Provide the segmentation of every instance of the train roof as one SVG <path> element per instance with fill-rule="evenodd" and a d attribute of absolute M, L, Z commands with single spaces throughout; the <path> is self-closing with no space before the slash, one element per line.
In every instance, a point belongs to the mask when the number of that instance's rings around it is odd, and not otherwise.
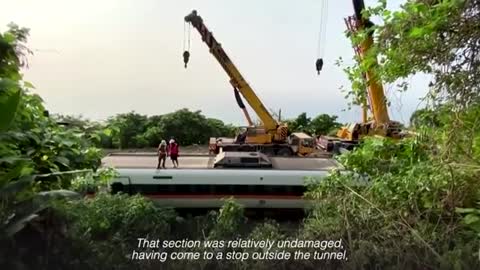
<path fill-rule="evenodd" d="M 305 133 L 301 132 L 294 132 L 296 133 L 292 133 L 292 135 L 297 137 L 301 139 L 308 139 L 312 138 L 312 137 Z"/>
<path fill-rule="evenodd" d="M 326 158 L 312 158 L 290 157 L 271 157 L 272 168 L 264 168 L 260 169 L 254 168 L 250 168 L 247 170 L 305 170 L 324 171 L 342 167 L 334 160 Z M 105 166 L 119 168 L 156 168 L 158 160 L 158 157 L 154 154 L 128 154 L 116 153 L 107 156 L 101 160 L 104 167 Z M 179 169 L 210 169 L 214 170 L 213 165 L 215 161 L 215 156 L 179 156 Z M 167 169 L 173 168 L 171 161 L 167 159 L 166 164 Z"/>

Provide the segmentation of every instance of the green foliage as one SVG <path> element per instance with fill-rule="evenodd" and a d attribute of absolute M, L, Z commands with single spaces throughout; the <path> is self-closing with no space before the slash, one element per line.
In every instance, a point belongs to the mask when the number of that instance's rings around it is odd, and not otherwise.
<path fill-rule="evenodd" d="M 0 186 L 0 195 L 2 206 L 0 209 L 0 241 L 13 237 L 16 233 L 23 229 L 26 225 L 28 223 L 39 217 L 38 213 L 50 206 L 52 199 L 65 198 L 74 198 L 78 199 L 81 195 L 67 190 L 58 190 L 35 193 L 31 188 L 35 179 L 39 176 L 29 176 L 23 176 L 18 180 L 5 183 L 5 178 L 1 179 L 3 180 L 2 186 Z"/>
<path fill-rule="evenodd" d="M 134 112 L 124 114 L 120 114 L 113 118 L 109 119 L 109 126 L 114 126 L 118 131 L 117 138 L 120 148 L 132 148 L 139 147 L 139 137 L 136 136 L 144 132 L 147 117 Z"/>
<path fill-rule="evenodd" d="M 330 131 L 338 129 L 340 125 L 336 120 L 338 117 L 334 115 L 322 114 L 318 115 L 312 119 L 308 117 L 306 113 L 301 113 L 296 119 L 292 120 L 286 120 L 290 132 L 304 132 L 311 135 L 327 135 Z"/>
<path fill-rule="evenodd" d="M 2 109 L 2 117 L 0 120 L 0 131 L 4 131 L 9 127 L 13 120 L 17 111 L 18 105 L 20 101 L 21 92 L 17 84 L 12 81 L 5 79 L 0 79 L 0 93 L 3 93 L 0 97 L 0 106 Z"/>
<path fill-rule="evenodd" d="M 387 173 L 391 173 L 396 174 L 406 168 L 409 168 L 413 165 L 421 162 L 428 161 L 429 157 L 426 146 L 420 141 L 415 138 L 406 139 L 400 142 L 397 142 L 389 138 L 383 138 L 371 137 L 364 140 L 361 146 L 358 150 L 339 156 L 338 159 L 346 169 L 363 174 L 374 175 L 379 175 L 381 176 Z"/>
<path fill-rule="evenodd" d="M 210 137 L 234 137 L 238 132 L 238 128 L 231 125 L 227 125 L 220 120 L 212 118 L 206 118 L 200 111 L 192 112 L 187 109 L 182 109 L 172 113 L 161 115 L 157 115 L 149 117 L 133 112 L 122 114 L 112 117 L 105 123 L 100 123 L 87 120 L 81 117 L 58 115 L 54 116 L 55 121 L 65 126 L 65 130 L 84 134 L 84 137 L 98 147 L 107 148 L 118 148 L 122 149 L 135 148 L 157 147 L 163 138 L 167 140 L 174 136 L 183 145 L 201 144 L 206 144 Z M 287 121 L 291 132 L 304 132 L 318 135 L 327 133 L 338 128 L 340 124 L 336 122 L 337 116 L 332 116 L 325 114 L 321 114 L 312 119 L 306 116 L 306 113 L 302 113 L 294 120 Z"/>
<path fill-rule="evenodd" d="M 203 144 L 208 141 L 209 135 L 208 136 L 209 128 L 207 124 L 207 119 L 202 115 L 200 111 L 192 112 L 187 109 L 182 109 L 170 114 L 164 116 L 164 121 L 162 124 L 164 130 L 168 132 L 167 136 L 172 136 L 176 138 L 181 145 L 198 144 Z"/>
<path fill-rule="evenodd" d="M 65 130 L 46 115 L 41 98 L 37 95 L 29 93 L 28 89 L 34 87 L 31 83 L 23 81 L 20 68 L 26 66 L 26 57 L 30 52 L 24 45 L 28 35 L 28 30 L 11 24 L 8 31 L 0 34 L 0 190 L 0 252 L 4 254 L 11 253 L 0 259 L 0 267 L 7 269 L 14 267 L 23 268 L 21 260 L 16 260 L 19 248 L 13 239 L 21 238 L 25 230 L 31 230 L 31 224 L 41 222 L 45 219 L 45 214 L 55 200 L 69 198 L 80 198 L 79 194 L 65 189 L 70 186 L 70 178 L 75 173 L 70 170 L 81 169 L 96 169 L 100 161 L 100 153 L 98 149 L 92 148 L 88 139 L 81 133 Z M 30 245 L 36 245 L 35 239 L 30 239 Z"/>
<path fill-rule="evenodd" d="M 233 137 L 236 133 L 236 128 L 230 125 L 226 125 L 220 120 L 206 117 L 202 115 L 200 111 L 192 112 L 187 109 L 183 109 L 172 113 L 163 115 L 157 115 L 148 117 L 134 112 L 130 112 L 125 114 L 119 114 L 111 118 L 105 123 L 95 122 L 72 116 L 56 115 L 55 120 L 60 123 L 66 125 L 65 129 L 84 133 L 86 138 L 98 147 L 107 148 L 119 148 L 123 149 L 136 148 L 157 147 L 162 139 L 168 140 L 172 136 L 177 138 L 182 145 L 201 144 L 207 144 L 209 137 Z"/>
<path fill-rule="evenodd" d="M 396 143 L 384 138 L 369 138 L 354 152 L 340 156 L 340 161 L 351 173 L 335 172 L 321 181 L 313 182 L 307 196 L 316 202 L 310 217 L 306 221 L 305 233 L 313 237 L 340 237 L 347 243 L 350 251 L 348 267 L 354 269 L 376 267 L 394 269 L 415 269 L 426 263 L 433 269 L 470 269 L 478 267 L 478 260 L 474 255 L 476 251 L 476 243 L 459 225 L 461 218 L 456 212 L 456 207 L 473 206 L 476 200 L 480 186 L 477 180 L 478 172 L 447 165 L 434 158 L 429 147 L 425 147 L 417 140 L 411 139 Z M 358 181 L 358 175 L 368 178 L 368 182 Z M 469 217 L 472 225 L 475 218 Z"/>
<path fill-rule="evenodd" d="M 70 189 L 77 192 L 81 194 L 86 194 L 93 193 L 108 189 L 108 184 L 111 179 L 118 176 L 118 173 L 112 168 L 106 167 L 98 170 L 94 173 L 92 172 L 87 174 L 79 175 L 74 178 L 70 181 Z"/>
<path fill-rule="evenodd" d="M 366 84 L 363 74 L 372 70 L 378 80 L 389 83 L 398 83 L 398 89 L 402 91 L 407 90 L 409 86 L 409 76 L 419 73 L 433 74 L 430 96 L 434 99 L 434 104 L 447 101 L 458 107 L 463 108 L 477 102 L 478 82 L 473 78 L 478 78 L 478 59 L 476 55 L 479 37 L 473 29 L 477 26 L 480 18 L 476 15 L 480 9 L 477 1 L 450 0 L 446 1 L 434 1 L 422 0 L 420 1 L 407 1 L 399 10 L 394 12 L 387 10 L 385 3 L 380 3 L 377 7 L 366 9 L 364 16 L 379 16 L 383 23 L 350 35 L 353 44 L 358 45 L 366 39 L 368 31 L 375 31 L 376 42 L 366 54 L 363 59 L 353 66 L 344 68 L 352 83 L 352 89 L 348 92 L 348 96 L 353 98 L 353 103 L 360 106 L 365 99 L 365 88 Z M 373 64 L 379 60 L 379 65 Z"/>
<path fill-rule="evenodd" d="M 209 239 L 215 240 L 222 239 L 235 239 L 238 235 L 241 230 L 243 225 L 245 225 L 245 220 L 243 215 L 244 211 L 243 207 L 235 202 L 232 197 L 224 201 L 225 202 L 222 208 L 220 209 L 218 217 L 217 217 L 215 226 L 209 235 Z"/>
<path fill-rule="evenodd" d="M 175 220 L 174 212 L 169 209 L 158 208 L 150 201 L 140 196 L 116 195 L 111 195 L 100 192 L 92 199 L 59 204 L 56 207 L 58 213 L 69 225 L 68 235 L 66 235 L 67 241 L 63 246 L 56 246 L 61 249 L 67 248 L 66 259 L 61 261 L 61 265 L 68 265 L 73 268 L 80 267 L 87 269 L 105 269 L 115 265 L 117 269 L 131 269 L 137 262 L 129 260 L 132 250 L 136 249 L 138 244 L 137 237 L 156 237 L 161 236 L 168 237 L 171 227 Z"/>
<path fill-rule="evenodd" d="M 340 126 L 340 124 L 336 121 L 338 117 L 334 115 L 331 116 L 326 114 L 320 114 L 311 120 L 310 125 L 311 130 L 313 134 L 320 135 L 327 135 L 330 131 L 334 130 L 336 131 Z"/>
<path fill-rule="evenodd" d="M 457 208 L 457 213 L 464 214 L 463 223 L 469 228 L 476 233 L 479 238 L 480 236 L 480 207 L 476 208 Z M 480 206 L 480 202 L 478 202 L 476 206 Z"/>
<path fill-rule="evenodd" d="M 2 181 L 14 180 L 27 170 L 31 173 L 46 173 L 83 168 L 95 168 L 99 162 L 100 153 L 93 148 L 89 148 L 90 144 L 83 134 L 65 131 L 49 118 L 44 115 L 45 108 L 43 107 L 41 98 L 37 95 L 29 94 L 27 88 L 32 87 L 30 83 L 22 81 L 22 77 L 19 71 L 20 67 L 24 65 L 23 57 L 30 52 L 23 46 L 29 31 L 11 24 L 10 30 L 0 35 L 0 49 L 5 53 L 1 54 L 0 63 L 0 114 L 2 115 L 0 135 L 0 169 L 0 175 L 9 176 Z"/>
<path fill-rule="evenodd" d="M 353 84 L 347 94 L 354 104 L 364 104 L 366 82 L 363 75 L 366 71 L 373 71 L 378 79 L 385 82 L 400 82 L 399 91 L 409 90 L 403 79 L 421 71 L 434 75 L 429 109 L 416 111 L 411 120 L 418 136 L 397 142 L 380 138 L 368 138 L 354 151 L 339 157 L 339 161 L 348 171 L 334 171 L 321 181 L 309 180 L 309 191 L 305 196 L 313 201 L 311 210 L 299 229 L 272 222 L 253 224 L 243 216 L 244 209 L 229 198 L 219 212 L 210 212 L 207 216 L 178 218 L 171 209 L 158 208 L 153 202 L 139 196 L 111 195 L 100 192 L 94 198 L 75 201 L 60 200 L 55 206 L 56 216 L 45 222 L 38 241 L 1 242 L 9 270 L 22 249 L 28 256 L 31 268 L 90 269 L 190 269 L 319 269 L 479 269 L 478 240 L 480 236 L 480 182 L 480 111 L 478 89 L 478 37 L 479 1 L 422 1 L 408 1 L 396 12 L 386 10 L 386 0 L 363 13 L 366 17 L 380 15 L 384 23 L 351 36 L 353 44 L 360 44 L 374 30 L 377 42 L 355 66 L 344 68 Z M 156 146 L 160 140 L 176 136 L 182 145 L 204 144 L 210 136 L 230 136 L 235 129 L 218 120 L 206 118 L 201 112 L 184 109 L 165 115 L 149 117 L 132 112 L 111 118 L 107 123 L 96 123 L 73 117 L 63 116 L 52 119 L 45 116 L 42 98 L 27 91 L 33 85 L 23 81 L 19 69 L 25 64 L 24 57 L 28 52 L 24 46 L 29 31 L 14 26 L 0 36 L 0 184 L 2 236 L 7 237 L 20 232 L 52 205 L 52 199 L 77 195 L 61 189 L 72 189 L 81 193 L 102 189 L 115 172 L 108 169 L 93 173 L 98 166 L 100 152 L 91 145 L 122 148 Z M 168 239 L 230 240 L 238 237 L 256 239 L 342 239 L 350 259 L 339 264 L 332 262 L 218 262 L 184 261 L 162 264 L 157 262 L 133 261 L 128 258 L 135 246 L 137 237 Z M 337 127 L 336 116 L 320 115 L 311 119 L 304 113 L 288 122 L 291 131 L 324 134 Z M 67 170 L 86 169 L 90 172 L 74 178 Z M 38 242 L 47 244 L 41 248 L 31 248 Z M 66 127 L 59 126 L 56 121 L 70 122 Z M 52 224 L 63 222 L 69 226 L 56 227 Z M 0 258 L 0 268 L 6 262 Z M 32 259 L 37 254 L 38 262 Z"/>
<path fill-rule="evenodd" d="M 18 83 L 21 79 L 20 68 L 25 66 L 27 64 L 26 60 L 26 56 L 32 52 L 25 46 L 29 33 L 29 29 L 25 28 L 21 28 L 16 25 L 12 23 L 8 25 L 9 29 L 5 32 L 0 34 L 0 79 L 8 79 Z"/>
<path fill-rule="evenodd" d="M 72 236 L 80 236 L 91 241 L 112 239 L 117 233 L 132 240 L 140 236 L 151 234 L 165 234 L 169 229 L 169 224 L 174 218 L 173 212 L 167 209 L 162 209 L 158 208 L 150 201 L 140 196 L 116 195 L 110 195 L 99 192 L 93 199 L 74 202 L 65 205 L 64 211 L 69 220 L 73 220 Z"/>
<path fill-rule="evenodd" d="M 391 261 L 398 259 L 388 257 L 400 249 L 413 250 L 423 257 L 434 256 L 432 268 L 441 269 L 465 269 L 478 268 L 474 233 L 478 234 L 478 191 L 479 146 L 480 141 L 478 80 L 479 64 L 477 55 L 480 35 L 473 30 L 479 23 L 480 2 L 459 0 L 437 1 L 406 1 L 399 10 L 393 12 L 386 9 L 385 1 L 380 1 L 379 5 L 363 12 L 364 17 L 379 16 L 383 23 L 350 35 L 353 44 L 358 45 L 366 40 L 368 31 L 374 31 L 375 43 L 355 65 L 344 69 L 352 82 L 352 89 L 347 91 L 347 96 L 354 105 L 361 105 L 365 99 L 367 83 L 363 75 L 368 71 L 373 72 L 377 80 L 388 83 L 398 83 L 398 91 L 409 91 L 409 77 L 418 73 L 425 73 L 433 76 L 427 100 L 429 107 L 416 111 L 411 118 L 411 124 L 415 129 L 415 139 L 400 143 L 396 146 L 384 141 L 366 141 L 360 149 L 340 159 L 350 169 L 367 175 L 372 179 L 369 187 L 351 185 L 352 175 L 333 175 L 313 193 L 313 197 L 325 199 L 326 204 L 319 204 L 318 215 L 328 216 L 327 220 L 335 220 L 335 226 L 341 226 L 348 220 L 348 227 L 344 226 L 348 238 L 355 243 L 355 237 L 347 232 L 372 236 L 370 231 L 361 228 L 370 227 L 378 236 L 362 244 L 363 248 L 383 251 L 381 255 Z M 339 219 L 330 214 L 336 205 L 345 205 L 343 210 L 345 218 Z M 414 258 L 401 258 L 408 265 L 403 268 L 415 267 Z M 381 222 L 397 225 L 392 228 L 381 226 Z M 392 240 L 390 247 L 388 241 L 376 242 L 378 238 Z"/>
<path fill-rule="evenodd" d="M 438 118 L 439 116 L 437 112 L 429 109 L 423 108 L 425 109 L 421 109 L 417 110 L 413 113 L 412 114 L 410 118 L 410 123 L 411 127 L 415 128 L 424 127 L 439 127 L 440 123 Z"/>
<path fill-rule="evenodd" d="M 158 115 L 149 117 L 132 112 L 125 114 L 120 114 L 109 119 L 105 127 L 113 131 L 110 135 L 110 145 L 102 143 L 102 147 L 108 148 L 110 146 L 118 147 L 123 149 L 132 148 L 157 147 L 162 139 L 168 140 L 171 137 L 175 137 L 181 145 L 206 144 L 210 137 L 215 137 L 226 136 L 224 137 L 234 136 L 235 132 L 235 128 L 229 125 L 225 125 L 221 120 L 210 118 L 206 118 L 200 111 L 192 112 L 187 109 L 182 109 L 171 113 L 163 115 Z"/>

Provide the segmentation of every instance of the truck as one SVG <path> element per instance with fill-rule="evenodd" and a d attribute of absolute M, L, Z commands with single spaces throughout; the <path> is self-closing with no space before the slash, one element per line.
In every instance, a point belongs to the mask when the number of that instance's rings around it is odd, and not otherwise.
<path fill-rule="evenodd" d="M 296 155 L 303 156 L 307 156 L 315 150 L 315 139 L 304 133 L 290 133 L 287 125 L 276 120 L 267 109 L 244 78 L 238 69 L 230 59 L 220 44 L 206 26 L 196 10 L 194 10 L 185 17 L 185 22 L 192 25 L 199 33 L 212 54 L 230 78 L 230 83 L 232 86 L 238 104 L 243 111 L 250 126 L 244 127 L 243 131 L 234 138 L 211 138 L 209 144 L 210 149 L 212 153 L 217 154 L 221 152 L 240 151 L 258 151 L 271 156 L 291 156 Z M 261 127 L 253 125 L 250 117 L 241 99 L 240 93 L 256 114 L 262 123 Z M 183 55 L 186 68 L 190 56 L 189 52 L 185 51 Z"/>

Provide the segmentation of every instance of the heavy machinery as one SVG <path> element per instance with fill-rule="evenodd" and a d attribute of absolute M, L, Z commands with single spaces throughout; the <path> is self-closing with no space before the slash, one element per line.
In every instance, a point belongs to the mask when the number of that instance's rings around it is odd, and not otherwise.
<path fill-rule="evenodd" d="M 318 143 L 324 150 L 331 151 L 340 148 L 352 149 L 362 137 L 369 136 L 379 136 L 395 138 L 401 138 L 401 125 L 399 122 L 390 120 L 387 108 L 386 100 L 383 87 L 381 83 L 376 76 L 373 68 L 364 74 L 367 84 L 367 90 L 368 104 L 363 104 L 363 121 L 360 123 L 353 123 L 341 128 L 337 133 L 337 137 L 321 136 Z M 363 0 L 353 0 L 355 15 L 345 19 L 348 31 L 353 34 L 365 29 L 370 29 L 374 25 L 369 19 L 362 16 L 362 12 L 365 6 Z M 373 31 L 368 31 L 368 36 L 360 45 L 354 47 L 356 55 L 358 56 L 359 61 L 362 61 L 373 43 Z M 372 115 L 371 119 L 367 119 L 367 107 L 371 111 Z M 375 61 L 374 65 L 378 65 Z"/>
<path fill-rule="evenodd" d="M 185 17 L 185 22 L 191 24 L 200 34 L 203 40 L 209 48 L 212 54 L 222 67 L 230 78 L 230 82 L 233 87 L 237 102 L 247 118 L 249 125 L 245 130 L 234 139 L 230 138 L 211 138 L 210 143 L 210 150 L 214 153 L 219 153 L 222 151 L 233 151 L 248 152 L 257 151 L 262 152 L 270 156 L 278 155 L 283 156 L 297 155 L 304 156 L 314 152 L 314 139 L 308 135 L 303 133 L 295 133 L 290 135 L 286 124 L 276 121 L 257 96 L 253 90 L 227 55 L 219 43 L 205 25 L 202 19 L 195 10 Z M 242 95 L 256 114 L 262 123 L 262 126 L 254 126 L 242 101 L 239 93 Z M 190 56 L 189 52 L 185 51 L 183 55 L 186 68 Z"/>

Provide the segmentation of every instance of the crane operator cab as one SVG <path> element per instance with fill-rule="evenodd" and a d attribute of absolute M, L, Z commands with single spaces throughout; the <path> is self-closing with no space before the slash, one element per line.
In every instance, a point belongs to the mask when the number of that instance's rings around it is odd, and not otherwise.
<path fill-rule="evenodd" d="M 294 152 L 301 156 L 305 156 L 310 154 L 314 152 L 315 148 L 315 139 L 307 134 L 302 132 L 297 132 L 299 133 L 293 133 L 289 136 L 288 141 L 288 142 L 291 146 Z"/>
<path fill-rule="evenodd" d="M 235 143 L 240 144 L 244 144 L 246 142 L 247 132 L 247 128 L 242 128 L 238 134 L 237 134 L 235 139 Z"/>

